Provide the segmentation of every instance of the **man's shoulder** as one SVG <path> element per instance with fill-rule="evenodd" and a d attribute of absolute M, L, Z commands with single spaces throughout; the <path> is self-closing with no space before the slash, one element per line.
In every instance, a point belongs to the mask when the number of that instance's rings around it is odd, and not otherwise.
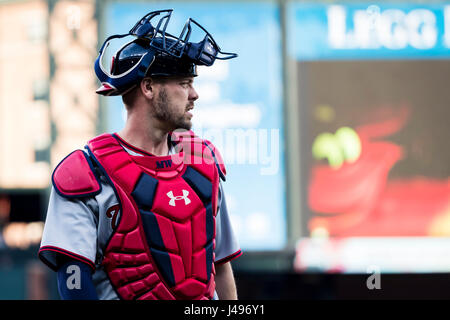
<path fill-rule="evenodd" d="M 223 181 L 225 181 L 226 180 L 225 175 L 226 177 L 226 169 L 224 161 L 219 150 L 211 141 L 204 139 L 203 142 L 208 149 L 209 149 L 217 167 L 220 176 Z"/>
<path fill-rule="evenodd" d="M 55 168 L 52 175 L 52 183 L 55 190 L 61 196 L 68 198 L 76 198 L 96 195 L 101 192 L 101 186 L 100 179 L 97 175 L 92 161 L 86 152 L 82 150 L 75 150 L 65 157 Z"/>
<path fill-rule="evenodd" d="M 213 158 L 219 173 L 219 175 L 223 181 L 225 181 L 226 171 L 225 164 L 220 152 L 216 146 L 209 140 L 203 138 L 194 133 L 192 130 L 183 130 L 181 131 L 175 131 L 169 134 L 173 147 L 174 145 L 176 150 L 178 145 L 183 148 L 183 144 L 187 143 L 192 144 L 198 144 L 202 145 L 203 150 L 206 150 L 209 155 L 209 152 L 212 158 Z M 188 148 L 192 152 L 196 150 L 196 146 L 192 146 Z M 204 156 L 204 152 L 202 152 L 203 157 Z"/>

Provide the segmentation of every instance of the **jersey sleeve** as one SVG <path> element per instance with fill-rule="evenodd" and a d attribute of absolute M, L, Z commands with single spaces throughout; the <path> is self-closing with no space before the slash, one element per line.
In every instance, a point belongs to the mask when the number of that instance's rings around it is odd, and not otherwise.
<path fill-rule="evenodd" d="M 57 272 L 57 280 L 58 290 L 62 299 L 65 300 L 99 300 L 92 278 L 92 274 L 90 268 L 87 264 L 77 261 L 71 260 L 60 267 Z M 78 274 L 78 282 L 71 282 L 75 274 Z"/>
<path fill-rule="evenodd" d="M 238 257 L 242 254 L 238 240 L 233 230 L 226 204 L 225 195 L 223 189 L 222 184 L 220 184 L 219 197 L 219 208 L 218 213 L 216 219 L 216 239 L 215 260 L 215 264 L 218 265 L 228 262 Z"/>
<path fill-rule="evenodd" d="M 89 265 L 95 271 L 95 264 L 97 237 L 96 217 L 94 213 L 96 200 L 90 197 L 90 204 L 86 198 L 72 199 L 60 196 L 53 187 L 50 196 L 48 209 L 38 256 L 45 264 L 55 271 L 69 258 L 81 261 Z"/>

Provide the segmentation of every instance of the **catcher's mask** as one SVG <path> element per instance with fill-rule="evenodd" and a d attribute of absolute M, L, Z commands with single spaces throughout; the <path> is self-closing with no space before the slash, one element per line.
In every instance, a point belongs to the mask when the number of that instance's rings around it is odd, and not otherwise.
<path fill-rule="evenodd" d="M 170 34 L 166 31 L 173 9 L 152 11 L 146 15 L 126 34 L 114 35 L 107 38 L 100 49 L 99 54 L 95 62 L 95 72 L 102 85 L 96 92 L 102 95 L 122 95 L 132 89 L 145 77 L 197 76 L 196 65 L 211 66 L 216 59 L 224 60 L 238 57 L 235 53 L 222 52 L 210 33 L 192 18 L 188 19 L 178 37 Z M 127 43 L 114 54 L 110 68 L 106 68 L 103 63 L 105 50 L 109 45 L 111 40 L 125 37 L 132 36 L 133 40 Z M 192 24 L 197 26 L 205 34 L 202 41 L 197 42 L 189 42 L 192 31 Z M 151 22 L 154 18 L 161 15 L 154 27 Z"/>

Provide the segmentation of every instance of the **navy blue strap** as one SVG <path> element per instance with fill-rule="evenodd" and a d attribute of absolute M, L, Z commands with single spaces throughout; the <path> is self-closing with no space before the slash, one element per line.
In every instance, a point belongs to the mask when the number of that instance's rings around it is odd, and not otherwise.
<path fill-rule="evenodd" d="M 58 290 L 62 299 L 65 300 L 98 300 L 98 296 L 95 289 L 92 279 L 92 269 L 88 264 L 75 260 L 71 260 L 61 266 L 57 271 L 57 276 Z"/>

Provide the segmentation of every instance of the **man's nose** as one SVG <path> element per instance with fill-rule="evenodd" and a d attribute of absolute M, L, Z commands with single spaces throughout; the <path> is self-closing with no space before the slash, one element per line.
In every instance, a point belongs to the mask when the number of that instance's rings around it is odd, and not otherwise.
<path fill-rule="evenodd" d="M 189 93 L 189 100 L 194 101 L 195 101 L 199 98 L 198 94 L 193 86 L 192 88 L 191 86 L 191 89 Z"/>

